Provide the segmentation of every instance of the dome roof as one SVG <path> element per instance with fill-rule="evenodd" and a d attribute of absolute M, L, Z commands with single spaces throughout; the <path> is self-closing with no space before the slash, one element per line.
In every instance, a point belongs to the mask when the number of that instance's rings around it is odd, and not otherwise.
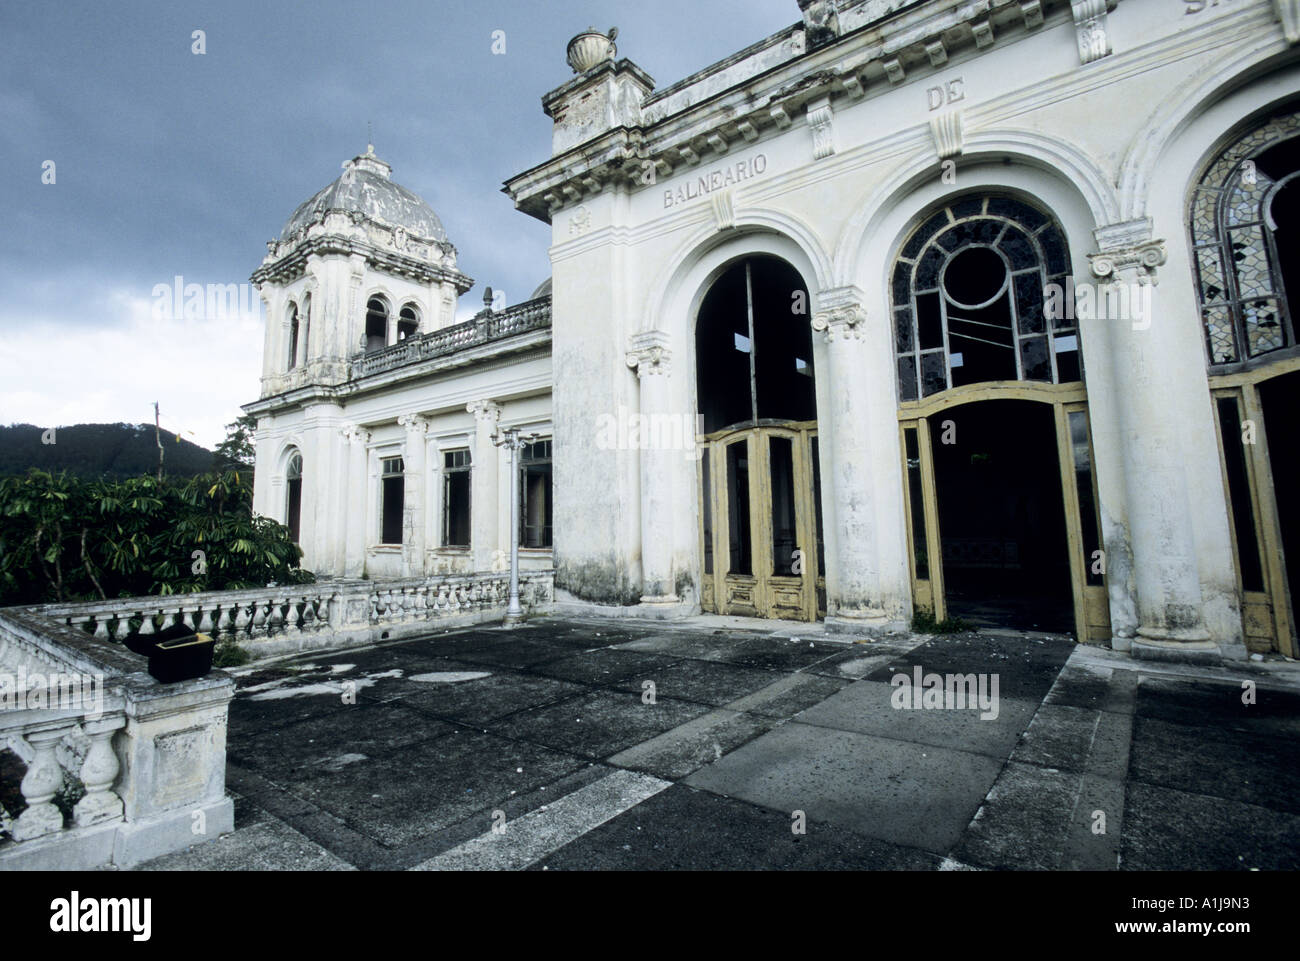
<path fill-rule="evenodd" d="M 313 222 L 317 216 L 333 211 L 361 214 L 367 218 L 392 227 L 403 227 L 411 236 L 446 243 L 447 235 L 437 215 L 425 201 L 413 192 L 390 180 L 391 166 L 376 157 L 370 145 L 366 153 L 344 163 L 342 175 L 297 208 L 282 230 L 279 240 L 284 241 Z"/>

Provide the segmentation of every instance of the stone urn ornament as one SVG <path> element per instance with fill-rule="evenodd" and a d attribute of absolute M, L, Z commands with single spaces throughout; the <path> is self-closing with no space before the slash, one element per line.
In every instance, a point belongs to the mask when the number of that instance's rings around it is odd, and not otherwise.
<path fill-rule="evenodd" d="M 576 74 L 582 74 L 605 61 L 613 59 L 617 53 L 615 41 L 618 34 L 618 27 L 611 27 L 607 34 L 599 32 L 592 26 L 587 31 L 576 36 L 569 42 L 567 50 L 567 61 Z"/>

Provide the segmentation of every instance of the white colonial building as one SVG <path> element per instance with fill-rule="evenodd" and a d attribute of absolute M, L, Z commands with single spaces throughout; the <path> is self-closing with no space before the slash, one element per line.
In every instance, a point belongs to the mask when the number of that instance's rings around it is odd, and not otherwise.
<path fill-rule="evenodd" d="M 457 300 L 474 282 L 457 269 L 457 256 L 439 219 L 422 199 L 390 180 L 390 168 L 372 150 L 343 164 L 342 176 L 297 208 L 252 279 L 264 299 L 267 321 L 261 399 L 244 409 L 258 417 L 254 509 L 288 525 L 303 548 L 303 565 L 321 575 L 382 578 L 502 570 L 509 547 L 509 453 L 492 442 L 500 428 L 520 427 L 537 438 L 521 452 L 524 569 L 551 567 L 550 309 L 546 295 L 498 312 L 489 303 L 470 321 L 456 323 Z"/>
<path fill-rule="evenodd" d="M 542 100 L 555 125 L 550 158 L 506 182 L 518 209 L 553 225 L 550 297 L 451 327 L 456 294 L 469 288 L 434 214 L 387 179 L 387 167 L 368 155 L 296 213 L 257 274 L 270 316 L 258 439 L 258 509 L 299 526 L 308 567 L 331 573 L 405 574 L 491 565 L 509 521 L 506 474 L 489 438 L 494 423 L 525 426 L 554 441 L 553 555 L 549 444 L 537 450 L 545 508 L 524 496 L 524 531 L 546 529 L 531 563 L 553 564 L 560 599 L 662 616 L 700 611 L 814 619 L 858 631 L 906 623 L 916 609 L 988 623 L 1064 630 L 1148 657 L 1241 657 L 1250 649 L 1297 654 L 1295 585 L 1300 584 L 1300 468 L 1290 439 L 1300 407 L 1300 357 L 1287 292 L 1300 290 L 1300 46 L 1299 0 L 799 0 L 802 21 L 664 89 L 593 29 L 569 44 L 573 77 Z M 456 508 L 465 483 L 471 489 L 469 522 Z"/>

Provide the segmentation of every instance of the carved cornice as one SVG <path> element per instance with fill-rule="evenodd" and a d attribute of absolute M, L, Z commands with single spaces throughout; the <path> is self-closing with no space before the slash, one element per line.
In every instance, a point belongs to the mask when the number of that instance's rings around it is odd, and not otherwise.
<path fill-rule="evenodd" d="M 634 370 L 640 379 L 650 375 L 667 375 L 670 371 L 671 354 L 669 348 L 669 338 L 666 333 L 659 331 L 647 331 L 634 335 L 631 339 L 625 361 L 628 367 Z"/>

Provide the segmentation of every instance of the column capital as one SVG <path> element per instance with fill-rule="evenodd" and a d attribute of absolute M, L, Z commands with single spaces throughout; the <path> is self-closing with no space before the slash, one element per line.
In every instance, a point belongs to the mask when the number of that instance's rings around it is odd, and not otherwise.
<path fill-rule="evenodd" d="M 639 378 L 654 374 L 668 374 L 670 370 L 671 353 L 669 349 L 669 336 L 664 332 L 655 330 L 637 333 L 630 339 L 625 361 L 628 367 L 636 372 Z"/>
<path fill-rule="evenodd" d="M 472 414 L 479 423 L 486 422 L 490 425 L 495 425 L 499 420 L 503 407 L 492 399 L 482 399 L 469 402 L 466 406 L 466 411 Z"/>
<path fill-rule="evenodd" d="M 1104 247 L 1101 251 L 1088 255 L 1092 273 L 1100 279 L 1118 282 L 1120 272 L 1136 270 L 1138 283 L 1154 285 L 1158 283 L 1156 269 L 1166 263 L 1167 249 L 1164 239 L 1146 239 L 1130 245 L 1108 248 Z"/>
<path fill-rule="evenodd" d="M 429 423 L 428 418 L 420 414 L 414 412 L 398 415 L 397 423 L 409 432 L 420 434 L 425 434 Z"/>
<path fill-rule="evenodd" d="M 845 339 L 861 339 L 866 318 L 865 308 L 859 303 L 851 302 L 836 303 L 829 305 L 823 300 L 823 306 L 814 315 L 811 321 L 811 326 L 814 331 L 824 333 L 827 343 Z"/>
<path fill-rule="evenodd" d="M 342 428 L 340 432 L 344 439 L 350 443 L 361 445 L 368 443 L 370 436 L 370 431 L 357 425 L 349 425 Z"/>

